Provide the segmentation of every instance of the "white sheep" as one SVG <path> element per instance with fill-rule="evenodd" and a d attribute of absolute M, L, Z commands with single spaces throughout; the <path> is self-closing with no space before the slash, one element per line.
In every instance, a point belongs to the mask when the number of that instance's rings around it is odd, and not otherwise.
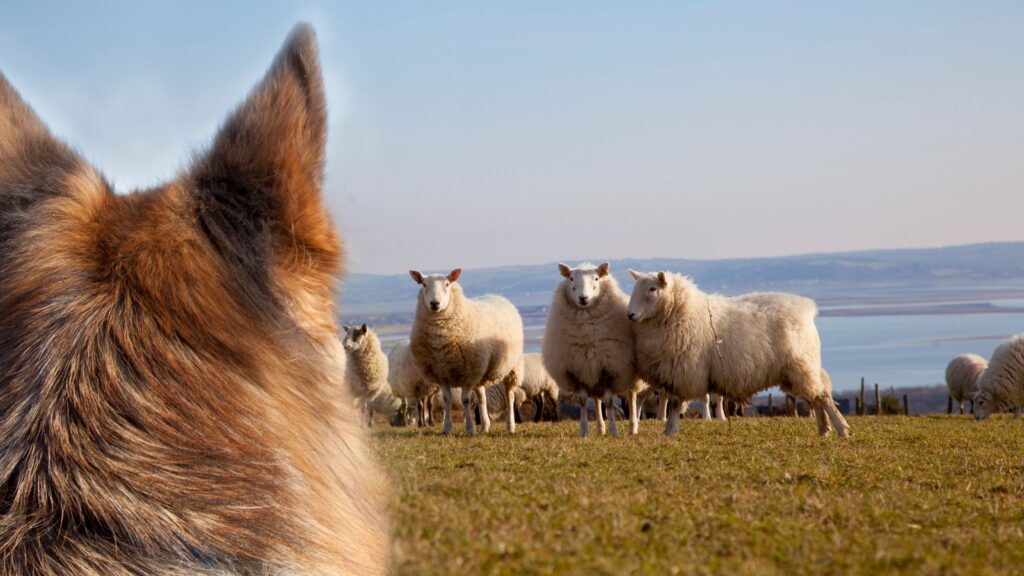
<path fill-rule="evenodd" d="M 629 302 L 628 317 L 634 322 L 638 372 L 647 382 L 671 394 L 666 435 L 678 433 L 680 404 L 683 400 L 698 398 L 714 391 L 731 398 L 745 398 L 778 384 L 784 392 L 808 399 L 815 406 L 820 434 L 828 434 L 830 418 L 840 436 L 847 436 L 851 430 L 832 400 L 831 388 L 822 378 L 819 336 L 814 321 L 818 311 L 813 301 L 796 295 L 777 293 L 758 293 L 732 298 L 702 292 L 688 277 L 664 272 L 644 274 L 629 270 L 636 282 Z"/>
<path fill-rule="evenodd" d="M 557 384 L 548 372 L 544 366 L 542 355 L 538 353 L 524 354 L 523 376 L 521 386 L 527 399 L 537 404 L 534 421 L 540 421 L 546 401 L 550 401 L 553 405 L 557 421 L 560 419 L 559 398 L 559 389 Z"/>
<path fill-rule="evenodd" d="M 388 361 L 381 348 L 380 339 L 365 323 L 358 327 L 343 326 L 345 333 L 343 344 L 347 360 L 346 385 L 352 395 L 358 401 L 367 426 L 372 426 L 373 409 L 370 400 L 388 386 Z"/>
<path fill-rule="evenodd" d="M 394 347 L 388 356 L 389 372 L 389 382 L 395 395 L 403 399 L 407 402 L 411 400 L 416 403 L 417 411 L 417 423 L 419 427 L 433 425 L 432 412 L 429 405 L 429 400 L 437 392 L 437 385 L 426 380 L 416 366 L 409 343 L 401 343 Z"/>
<path fill-rule="evenodd" d="M 1002 342 L 994 351 L 991 359 L 978 384 L 978 390 L 974 396 L 974 414 L 976 419 L 983 419 L 994 413 L 1005 411 L 1010 408 L 1014 409 L 1015 418 L 1019 419 L 1021 415 L 1020 407 L 1024 404 L 1024 334 L 1018 334 Z"/>
<path fill-rule="evenodd" d="M 467 435 L 475 434 L 475 423 L 470 409 L 471 393 L 476 395 L 481 407 L 482 428 L 486 434 L 491 427 L 487 409 L 485 387 L 497 383 L 504 384 L 510 405 L 514 400 L 514 390 L 521 381 L 523 338 L 523 322 L 515 306 L 505 298 L 493 295 L 472 299 L 466 298 L 457 282 L 462 269 L 456 269 L 447 275 L 426 275 L 411 269 L 410 276 L 421 286 L 411 337 L 411 351 L 417 367 L 425 378 L 440 385 L 445 402 L 443 433 L 451 434 L 451 413 L 452 388 L 461 388 Z M 508 432 L 515 432 L 515 423 L 512 411 L 507 411 L 506 421 Z"/>
<path fill-rule="evenodd" d="M 641 384 L 636 372 L 633 329 L 626 317 L 627 298 L 609 272 L 609 263 L 595 267 L 591 264 L 583 264 L 574 269 L 564 264 L 557 265 L 563 278 L 555 289 L 545 331 L 542 354 L 545 367 L 563 392 L 577 395 L 581 404 L 580 435 L 586 437 L 588 430 L 586 400 L 589 396 L 612 407 L 612 396 L 628 394 L 629 406 L 630 434 L 638 433 L 638 411 L 635 399 Z M 609 410 L 609 430 L 614 437 L 618 434 L 614 410 Z M 605 434 L 604 420 L 598 418 L 599 432 Z"/>
<path fill-rule="evenodd" d="M 964 402 L 970 400 L 978 388 L 978 382 L 988 365 L 987 361 L 981 356 L 974 354 L 963 354 L 952 359 L 947 366 L 945 374 L 946 382 L 951 402 L 958 403 L 960 415 L 964 413 Z"/>

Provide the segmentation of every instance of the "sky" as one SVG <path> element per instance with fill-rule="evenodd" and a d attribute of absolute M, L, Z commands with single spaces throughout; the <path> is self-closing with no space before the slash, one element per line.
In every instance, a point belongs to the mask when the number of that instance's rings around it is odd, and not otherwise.
<path fill-rule="evenodd" d="M 213 136 L 219 123 L 260 79 L 295 21 L 310 21 L 318 31 L 330 114 L 325 201 L 346 242 L 350 272 L 379 273 L 633 257 L 733 258 L 861 249 L 915 247 L 1024 239 L 1024 3 L 1018 1 L 712 2 L 267 2 L 0 2 L 0 69 L 58 135 L 77 147 L 124 193 L 172 178 Z"/>

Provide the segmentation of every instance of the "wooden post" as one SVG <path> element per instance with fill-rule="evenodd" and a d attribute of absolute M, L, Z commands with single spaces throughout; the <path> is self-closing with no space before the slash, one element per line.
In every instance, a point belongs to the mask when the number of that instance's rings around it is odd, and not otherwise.
<path fill-rule="evenodd" d="M 866 410 L 865 403 L 865 379 L 863 376 L 861 379 L 861 384 L 859 400 L 859 408 L 857 414 L 863 416 Z"/>
<path fill-rule="evenodd" d="M 905 394 L 902 396 L 903 402 L 904 415 L 908 415 L 909 417 L 909 407 L 908 396 Z"/>
<path fill-rule="evenodd" d="M 862 415 L 863 411 L 862 398 L 858 397 L 855 397 L 855 415 Z"/>
<path fill-rule="evenodd" d="M 875 400 L 876 404 L 875 407 L 875 415 L 880 417 L 881 413 L 881 403 L 880 388 L 878 383 L 875 383 Z"/>

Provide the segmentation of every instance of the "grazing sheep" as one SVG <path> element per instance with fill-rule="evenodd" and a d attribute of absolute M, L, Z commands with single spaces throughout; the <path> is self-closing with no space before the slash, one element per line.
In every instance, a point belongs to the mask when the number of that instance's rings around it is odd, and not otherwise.
<path fill-rule="evenodd" d="M 544 366 L 542 355 L 538 353 L 524 355 L 523 379 L 521 385 L 527 399 L 534 402 L 537 406 L 534 422 L 540 421 L 546 401 L 550 401 L 554 407 L 556 421 L 560 419 L 559 414 L 559 389 L 556 383 Z"/>
<path fill-rule="evenodd" d="M 457 268 L 447 275 L 426 275 L 411 269 L 410 276 L 421 286 L 411 338 L 411 350 L 416 365 L 425 378 L 440 385 L 445 402 L 443 433 L 451 434 L 451 413 L 452 388 L 461 388 L 467 435 L 475 434 L 475 426 L 470 407 L 471 393 L 475 394 L 480 404 L 483 431 L 488 433 L 490 426 L 485 387 L 497 383 L 504 384 L 509 405 L 514 403 L 514 389 L 519 386 L 522 374 L 523 322 L 515 306 L 503 297 L 491 295 L 469 300 L 464 296 L 460 285 L 456 283 L 462 271 Z M 506 422 L 509 433 L 515 431 L 514 413 L 507 410 Z"/>
<path fill-rule="evenodd" d="M 359 403 L 367 426 L 372 426 L 373 408 L 369 401 L 388 385 L 388 361 L 382 350 L 379 338 L 365 323 L 358 327 L 342 326 L 346 334 L 343 343 L 348 365 L 345 381 L 350 392 Z"/>
<path fill-rule="evenodd" d="M 1024 334 L 1018 334 L 1002 342 L 994 351 L 991 359 L 978 384 L 978 390 L 974 396 L 974 414 L 976 419 L 983 419 L 992 414 L 1012 408 L 1017 419 L 1021 417 L 1020 407 L 1024 404 Z"/>
<path fill-rule="evenodd" d="M 823 381 L 820 356 L 820 341 L 814 321 L 818 309 L 812 300 L 794 295 L 778 293 L 757 293 L 733 298 L 703 293 L 688 277 L 664 272 L 644 274 L 629 270 L 636 282 L 629 302 L 628 317 L 635 323 L 637 367 L 641 377 L 652 385 L 670 391 L 669 418 L 664 434 L 671 435 L 678 431 L 681 400 L 698 398 L 710 392 L 716 392 L 731 398 L 744 398 L 778 384 L 784 392 L 802 396 L 828 415 L 840 436 L 848 436 L 850 428 L 832 400 L 830 387 Z M 828 434 L 823 414 L 818 420 L 820 433 Z"/>
<path fill-rule="evenodd" d="M 429 400 L 436 392 L 437 386 L 424 378 L 416 366 L 409 343 L 402 343 L 393 348 L 388 356 L 389 374 L 389 382 L 395 395 L 407 401 L 411 400 L 415 401 L 417 408 L 417 420 L 418 428 L 434 424 L 429 406 Z"/>
<path fill-rule="evenodd" d="M 581 401 L 580 436 L 586 436 L 588 431 L 586 399 L 592 397 L 612 407 L 612 396 L 626 394 L 629 400 L 630 434 L 638 433 L 638 414 L 636 399 L 641 383 L 636 373 L 633 329 L 626 317 L 627 298 L 609 272 L 608 262 L 595 267 L 591 264 L 582 264 L 574 269 L 564 264 L 557 265 L 563 278 L 555 290 L 547 322 L 543 345 L 544 366 L 563 392 L 578 395 Z M 613 437 L 618 435 L 614 410 L 609 410 L 609 428 Z M 599 419 L 599 432 L 605 434 L 604 421 Z"/>
<path fill-rule="evenodd" d="M 964 402 L 972 400 L 973 394 L 978 390 L 978 382 L 988 365 L 987 361 L 981 356 L 974 354 L 963 354 L 952 359 L 947 366 L 945 374 L 947 387 L 951 401 L 951 407 L 953 402 L 958 403 L 960 414 L 964 414 Z"/>

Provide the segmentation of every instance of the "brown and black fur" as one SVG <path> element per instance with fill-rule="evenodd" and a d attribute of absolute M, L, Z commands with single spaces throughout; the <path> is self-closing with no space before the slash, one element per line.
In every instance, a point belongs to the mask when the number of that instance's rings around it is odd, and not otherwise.
<path fill-rule="evenodd" d="M 332 288 L 342 266 L 341 246 L 322 204 L 321 189 L 326 133 L 326 111 L 315 38 L 310 26 L 298 26 L 260 84 L 224 124 L 210 147 L 173 181 L 150 190 L 119 196 L 78 154 L 56 139 L 0 74 L 0 574 L 39 575 L 302 574 L 380 574 L 387 570 L 388 529 L 383 512 L 384 490 L 343 387 L 344 360 L 333 319 Z"/>

